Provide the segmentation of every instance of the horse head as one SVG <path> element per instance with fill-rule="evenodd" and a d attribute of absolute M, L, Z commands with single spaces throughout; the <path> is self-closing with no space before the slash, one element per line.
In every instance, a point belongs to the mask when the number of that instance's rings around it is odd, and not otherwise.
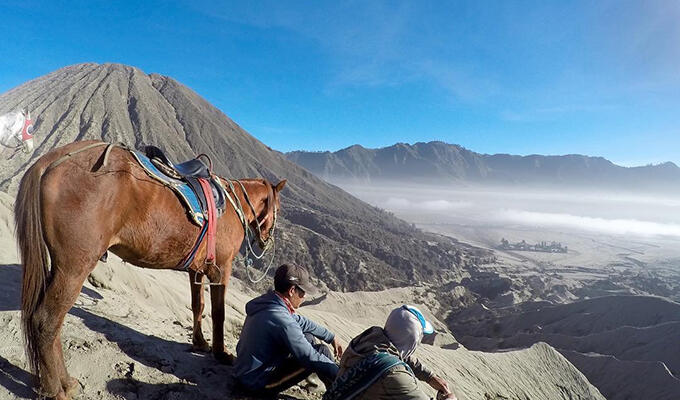
<path fill-rule="evenodd" d="M 284 187 L 287 181 L 285 180 L 280 181 L 278 184 L 274 185 L 266 180 L 262 180 L 265 186 L 266 196 L 263 196 L 264 206 L 259 214 L 251 224 L 253 231 L 258 232 L 257 238 L 260 248 L 266 249 L 273 237 L 273 233 L 275 228 L 280 207 L 280 198 L 279 193 Z"/>

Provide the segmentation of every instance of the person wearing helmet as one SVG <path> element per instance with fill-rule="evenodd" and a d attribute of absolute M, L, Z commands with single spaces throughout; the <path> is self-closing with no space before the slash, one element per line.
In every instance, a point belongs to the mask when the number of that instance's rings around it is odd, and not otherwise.
<path fill-rule="evenodd" d="M 342 356 L 338 378 L 324 395 L 323 400 L 371 400 L 386 399 L 409 400 L 429 400 L 428 396 L 419 389 L 417 379 L 427 382 L 431 387 L 438 391 L 437 400 L 457 400 L 449 388 L 447 382 L 418 361 L 413 355 L 424 334 L 430 334 L 434 332 L 432 325 L 425 318 L 418 308 L 407 304 L 392 310 L 383 328 L 376 326 L 369 328 L 352 340 Z"/>

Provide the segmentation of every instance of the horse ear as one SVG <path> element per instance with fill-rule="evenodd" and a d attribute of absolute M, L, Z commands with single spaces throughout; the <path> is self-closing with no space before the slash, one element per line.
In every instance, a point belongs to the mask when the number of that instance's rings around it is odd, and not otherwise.
<path fill-rule="evenodd" d="M 278 192 L 280 192 L 284 187 L 287 181 L 287 180 L 283 179 L 285 180 L 280 181 L 275 187 L 275 191 Z"/>

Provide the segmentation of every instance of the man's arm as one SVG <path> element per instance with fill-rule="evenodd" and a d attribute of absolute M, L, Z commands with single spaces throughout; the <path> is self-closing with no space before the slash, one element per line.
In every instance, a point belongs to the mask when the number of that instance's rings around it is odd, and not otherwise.
<path fill-rule="evenodd" d="M 415 356 L 411 355 L 405 361 L 411 368 L 417 378 L 422 381 L 428 382 L 435 376 L 433 372 L 419 361 Z"/>
<path fill-rule="evenodd" d="M 327 329 L 311 320 L 297 313 L 292 315 L 293 319 L 297 322 L 301 329 L 303 334 L 305 333 L 309 333 L 327 343 L 332 343 L 334 339 L 335 335 Z"/>
<path fill-rule="evenodd" d="M 335 377 L 339 369 L 336 363 L 314 349 L 304 336 L 303 332 L 296 324 L 290 324 L 281 329 L 282 338 L 291 353 L 296 360 L 305 367 L 330 377 Z"/>

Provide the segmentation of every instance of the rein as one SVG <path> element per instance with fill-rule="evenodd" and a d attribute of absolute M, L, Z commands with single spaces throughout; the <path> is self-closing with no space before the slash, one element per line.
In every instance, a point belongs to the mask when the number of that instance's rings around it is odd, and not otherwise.
<path fill-rule="evenodd" d="M 238 216 L 242 223 L 244 231 L 244 239 L 246 243 L 245 250 L 244 263 L 249 280 L 253 283 L 257 283 L 264 279 L 272 265 L 275 257 L 276 245 L 275 246 L 274 232 L 277 220 L 277 213 L 276 206 L 273 202 L 273 198 L 268 191 L 268 196 L 269 204 L 273 204 L 273 216 L 274 220 L 272 226 L 269 231 L 269 236 L 266 241 L 263 241 L 264 247 L 259 255 L 255 251 L 252 246 L 252 242 L 257 238 L 261 239 L 262 235 L 261 226 L 269 217 L 270 211 L 260 222 L 255 209 L 242 182 L 236 180 L 242 191 L 247 204 L 250 208 L 255 218 L 255 224 L 257 228 L 257 233 L 253 232 L 245 216 L 243 206 L 240 200 L 236 194 L 235 187 L 232 180 L 226 180 L 233 195 L 233 200 L 230 194 L 226 193 L 227 198 L 234 208 Z M 249 253 L 256 259 L 262 259 L 270 247 L 270 243 L 273 250 L 272 258 L 260 277 L 254 278 L 251 274 L 250 269 L 253 265 L 253 260 L 249 257 Z"/>

